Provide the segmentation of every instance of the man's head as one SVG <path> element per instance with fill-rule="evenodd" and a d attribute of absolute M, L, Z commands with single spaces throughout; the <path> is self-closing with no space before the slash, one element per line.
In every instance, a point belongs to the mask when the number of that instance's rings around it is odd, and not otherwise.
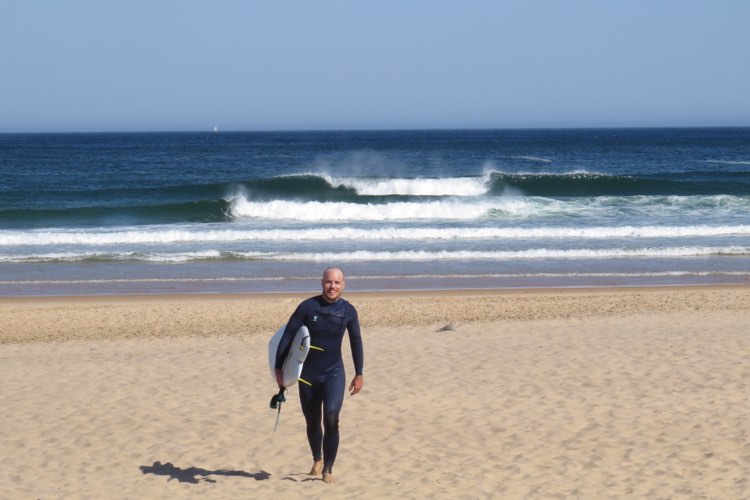
<path fill-rule="evenodd" d="M 345 278 L 342 270 L 336 267 L 330 267 L 324 271 L 322 282 L 322 295 L 325 300 L 330 303 L 335 302 L 341 295 L 345 287 Z"/>

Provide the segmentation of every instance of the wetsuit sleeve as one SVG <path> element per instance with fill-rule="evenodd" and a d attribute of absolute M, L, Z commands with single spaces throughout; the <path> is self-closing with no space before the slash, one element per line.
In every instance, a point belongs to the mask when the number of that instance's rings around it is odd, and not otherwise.
<path fill-rule="evenodd" d="M 348 331 L 350 344 L 356 375 L 363 375 L 364 363 L 363 345 L 362 340 L 360 326 L 356 309 L 352 306 L 350 311 L 351 317 L 350 321 L 348 324 Z"/>
<path fill-rule="evenodd" d="M 291 343 L 296 333 L 303 324 L 304 318 L 304 311 L 303 304 L 300 304 L 290 318 L 278 346 L 276 355 L 275 366 L 276 369 L 281 369 L 284 361 L 288 354 Z"/>

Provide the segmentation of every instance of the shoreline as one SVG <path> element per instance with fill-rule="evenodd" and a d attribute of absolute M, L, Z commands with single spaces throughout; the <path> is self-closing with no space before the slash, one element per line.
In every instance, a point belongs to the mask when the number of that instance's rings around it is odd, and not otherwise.
<path fill-rule="evenodd" d="M 477 262 L 457 267 L 456 263 L 416 263 L 410 267 L 405 262 L 373 268 L 351 265 L 346 269 L 351 291 L 417 291 L 482 289 L 577 288 L 727 285 L 750 285 L 750 273 L 743 266 L 747 259 L 672 260 L 660 261 L 657 269 L 653 260 L 619 261 L 605 259 L 591 262 L 539 264 L 532 261 L 502 265 L 490 272 Z M 106 263 L 73 265 L 27 264 L 0 265 L 0 271 L 5 271 L 0 282 L 0 297 L 30 296 L 149 295 L 175 294 L 196 295 L 262 293 L 304 293 L 312 287 L 316 288 L 320 278 L 310 269 L 322 267 L 298 264 L 268 265 L 258 263 L 223 262 L 179 265 L 156 264 Z"/>
<path fill-rule="evenodd" d="M 452 295 L 501 295 L 563 293 L 582 293 L 601 292 L 605 293 L 661 291 L 676 290 L 726 290 L 747 288 L 750 292 L 750 284 L 742 283 L 709 283 L 707 284 L 657 284 L 653 285 L 557 286 L 520 287 L 419 289 L 369 290 L 346 290 L 341 297 L 385 297 L 395 295 L 439 296 Z M 205 293 L 201 292 L 175 293 L 137 293 L 36 295 L 0 295 L 0 304 L 18 302 L 102 301 L 115 300 L 121 301 L 162 300 L 219 300 L 235 298 L 243 298 L 254 299 L 271 297 L 282 298 L 291 298 L 312 296 L 318 293 L 317 289 L 312 288 L 307 291 L 261 291 Z"/>

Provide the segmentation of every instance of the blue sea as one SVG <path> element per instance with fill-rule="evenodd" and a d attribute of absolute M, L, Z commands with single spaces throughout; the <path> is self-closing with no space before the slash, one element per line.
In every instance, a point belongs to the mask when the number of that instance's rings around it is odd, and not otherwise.
<path fill-rule="evenodd" d="M 315 291 L 324 267 L 339 264 L 347 273 L 348 290 L 390 290 L 719 284 L 750 284 L 750 128 L 682 128 L 670 129 L 453 130 L 396 131 L 0 134 L 0 296 Z"/>

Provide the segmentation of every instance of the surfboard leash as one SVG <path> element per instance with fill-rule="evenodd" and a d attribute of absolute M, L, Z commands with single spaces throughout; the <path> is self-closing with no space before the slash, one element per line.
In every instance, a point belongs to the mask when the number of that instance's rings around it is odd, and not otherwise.
<path fill-rule="evenodd" d="M 279 422 L 281 410 L 282 403 L 286 401 L 284 393 L 286 388 L 282 387 L 277 394 L 272 397 L 269 405 L 271 409 L 277 409 L 277 414 L 274 427 L 274 433 L 275 433 Z"/>

